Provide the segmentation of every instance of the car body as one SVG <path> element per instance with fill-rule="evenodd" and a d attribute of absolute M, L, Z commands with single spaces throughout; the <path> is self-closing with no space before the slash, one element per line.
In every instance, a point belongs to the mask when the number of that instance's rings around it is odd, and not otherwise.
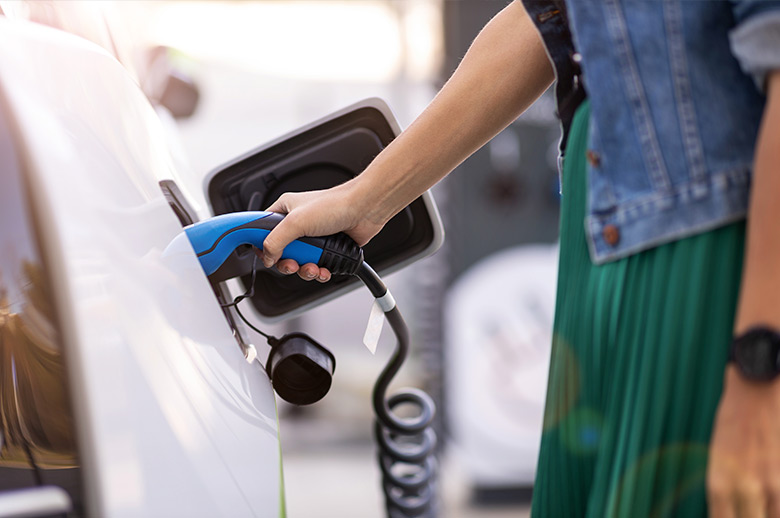
<path fill-rule="evenodd" d="M 277 516 L 283 508 L 278 429 L 273 391 L 259 364 L 249 362 L 194 254 L 162 255 L 165 248 L 183 228 L 161 189 L 160 180 L 179 181 L 162 126 L 153 108 L 126 70 L 103 49 L 76 36 L 32 23 L 0 19 L 2 47 L 15 50 L 0 55 L 3 132 L 3 194 L 7 215 L 2 220 L 4 288 L 12 301 L 24 295 L 23 285 L 35 282 L 52 306 L 48 320 L 40 318 L 32 297 L 5 306 L 6 319 L 29 323 L 27 335 L 42 335 L 21 345 L 10 338 L 3 342 L 3 418 L 17 420 L 16 434 L 5 428 L 1 462 L 5 477 L 29 478 L 23 458 L 34 457 L 46 485 L 48 472 L 70 467 L 74 480 L 70 499 L 93 516 Z M 20 375 L 26 366 L 45 373 L 26 384 Z M 60 401 L 60 415 L 71 417 L 53 420 L 51 404 Z M 25 276 L 25 268 L 39 273 Z"/>
<path fill-rule="evenodd" d="M 0 17 L 0 46 L 14 51 L 0 54 L 0 384 L 0 516 L 45 516 L 64 512 L 71 516 L 131 517 L 142 516 L 285 516 L 285 508 L 277 410 L 271 383 L 229 301 L 242 286 L 232 278 L 246 276 L 248 263 L 238 250 L 220 279 L 207 278 L 189 242 L 181 238 L 184 226 L 226 212 L 248 209 L 267 172 L 301 189 L 356 175 L 401 130 L 381 100 L 364 101 L 247 153 L 208 175 L 204 183 L 179 167 L 170 131 L 132 75 L 111 53 L 86 39 L 40 24 Z M 444 237 L 431 196 L 426 193 L 401 213 L 364 251 L 382 273 L 397 269 L 435 251 Z M 268 277 L 251 300 L 253 317 L 268 320 L 287 318 L 355 287 L 348 278 L 325 286 L 261 272 L 256 277 Z M 285 309 L 264 316 L 263 303 L 276 309 L 285 299 Z M 233 184 L 246 191 L 247 201 L 231 192 Z M 267 195 L 288 187 L 280 180 Z"/>

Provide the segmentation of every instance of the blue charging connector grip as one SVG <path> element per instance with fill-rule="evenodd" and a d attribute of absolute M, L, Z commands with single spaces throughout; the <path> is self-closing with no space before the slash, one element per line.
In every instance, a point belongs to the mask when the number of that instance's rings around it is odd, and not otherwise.
<path fill-rule="evenodd" d="M 265 238 L 275 226 L 283 220 L 284 215 L 265 211 L 247 211 L 221 215 L 190 225 L 184 229 L 206 274 L 210 275 L 217 271 L 238 246 L 249 245 L 262 249 Z M 363 252 L 352 239 L 344 234 L 337 234 L 329 236 L 310 238 L 306 237 L 293 241 L 283 251 L 281 259 L 292 259 L 300 264 L 313 263 L 329 269 L 333 274 L 353 274 L 363 261 Z"/>

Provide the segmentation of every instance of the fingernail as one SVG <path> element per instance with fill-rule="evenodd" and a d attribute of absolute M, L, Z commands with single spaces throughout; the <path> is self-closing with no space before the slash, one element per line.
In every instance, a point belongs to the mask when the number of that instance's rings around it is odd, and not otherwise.
<path fill-rule="evenodd" d="M 325 276 L 320 275 L 318 278 L 320 281 L 325 282 L 327 280 Z"/>
<path fill-rule="evenodd" d="M 268 268 L 272 267 L 274 263 L 271 257 L 270 257 L 264 253 L 263 256 L 262 260 L 264 264 L 265 267 Z"/>
<path fill-rule="evenodd" d="M 281 271 L 282 271 L 283 274 L 288 275 L 292 273 L 292 270 L 288 267 L 283 267 Z"/>

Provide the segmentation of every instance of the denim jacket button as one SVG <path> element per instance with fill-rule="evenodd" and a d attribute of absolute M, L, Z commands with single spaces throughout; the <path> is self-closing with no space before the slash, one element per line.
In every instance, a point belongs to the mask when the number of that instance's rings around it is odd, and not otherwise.
<path fill-rule="evenodd" d="M 618 227 L 612 224 L 608 224 L 603 228 L 602 235 L 604 239 L 607 244 L 613 247 L 617 245 L 620 239 L 620 233 Z"/>
<path fill-rule="evenodd" d="M 596 151 L 592 150 L 587 150 L 586 155 L 586 159 L 592 167 L 598 167 L 601 162 L 601 157 Z"/>

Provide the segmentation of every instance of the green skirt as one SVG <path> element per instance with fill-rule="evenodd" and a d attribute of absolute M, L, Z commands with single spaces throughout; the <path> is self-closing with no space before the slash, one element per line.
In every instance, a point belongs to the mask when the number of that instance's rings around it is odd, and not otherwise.
<path fill-rule="evenodd" d="M 564 164 L 560 237 L 561 245 L 553 344 L 541 447 L 532 507 L 533 518 L 706 517 L 705 476 L 710 435 L 721 391 L 740 282 L 745 229 L 742 221 L 598 266 L 591 263 L 584 231 L 586 208 L 586 159 L 589 108 L 586 102 L 575 115 Z"/>

